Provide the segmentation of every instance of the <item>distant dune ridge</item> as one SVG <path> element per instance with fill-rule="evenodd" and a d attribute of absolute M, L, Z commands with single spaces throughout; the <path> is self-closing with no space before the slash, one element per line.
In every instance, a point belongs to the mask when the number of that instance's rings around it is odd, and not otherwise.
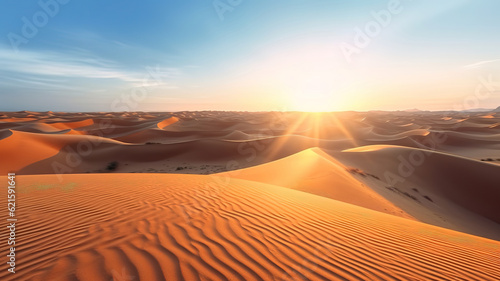
<path fill-rule="evenodd" d="M 24 111 L 0 113 L 0 172 L 16 172 L 18 213 L 17 274 L 0 271 L 0 280 L 360 280 L 500 280 L 500 112 L 373 112 L 311 113 L 289 112 L 173 112 L 69 113 Z M 0 232 L 0 240 L 7 241 L 7 232 Z M 1 255 L 8 253 L 3 246 Z"/>

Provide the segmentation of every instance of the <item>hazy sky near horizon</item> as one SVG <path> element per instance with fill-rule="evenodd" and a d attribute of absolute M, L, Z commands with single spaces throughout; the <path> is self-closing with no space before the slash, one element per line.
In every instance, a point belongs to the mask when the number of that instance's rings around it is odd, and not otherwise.
<path fill-rule="evenodd" d="M 1 2 L 0 17 L 0 111 L 30 110 L 41 111 L 93 111 L 266 110 L 334 111 L 345 110 L 401 110 L 415 108 L 430 110 L 484 108 L 500 106 L 500 1 L 492 0 L 413 0 L 360 1 L 310 0 L 200 0 L 102 1 L 55 0 L 25 1 L 7 0 Z"/>

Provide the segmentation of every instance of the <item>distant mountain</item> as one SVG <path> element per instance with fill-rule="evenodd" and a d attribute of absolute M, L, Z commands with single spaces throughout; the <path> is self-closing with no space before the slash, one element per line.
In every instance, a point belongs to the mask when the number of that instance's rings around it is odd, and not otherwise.
<path fill-rule="evenodd" d="M 475 109 L 461 110 L 461 112 L 491 112 L 496 110 L 489 108 L 491 109 L 481 108 L 473 108 Z M 498 109 L 499 108 L 495 109 L 498 110 Z"/>
<path fill-rule="evenodd" d="M 492 111 L 494 112 L 500 112 L 500 106 L 498 107 L 497 108 Z"/>

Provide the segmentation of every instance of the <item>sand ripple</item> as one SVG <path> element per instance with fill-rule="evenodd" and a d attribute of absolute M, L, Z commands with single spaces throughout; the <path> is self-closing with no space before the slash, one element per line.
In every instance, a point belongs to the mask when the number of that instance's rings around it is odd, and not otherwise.
<path fill-rule="evenodd" d="M 1 280 L 87 280 L 91 281 L 128 280 L 464 280 L 498 280 L 500 276 L 499 266 L 500 243 L 493 241 L 388 215 L 325 198 L 267 184 L 210 176 L 168 175 L 146 174 L 142 177 L 130 175 L 66 175 L 63 182 L 59 182 L 56 176 L 19 176 L 17 184 L 28 189 L 21 195 L 18 203 L 24 207 L 19 214 L 20 226 L 18 252 L 19 267 L 16 279 L 2 271 L 0 275 Z M 51 186 L 42 190 L 36 190 L 40 182 Z M 5 231 L 0 239 L 5 240 Z"/>

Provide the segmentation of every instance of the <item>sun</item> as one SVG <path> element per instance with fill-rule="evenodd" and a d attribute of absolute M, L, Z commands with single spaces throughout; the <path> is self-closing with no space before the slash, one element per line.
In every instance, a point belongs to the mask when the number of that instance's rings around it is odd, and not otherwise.
<path fill-rule="evenodd" d="M 299 111 L 310 112 L 326 112 L 334 110 L 331 105 L 330 98 L 328 94 L 317 92 L 306 92 L 302 93 L 295 94 L 292 98 L 292 106 L 293 110 Z"/>
<path fill-rule="evenodd" d="M 335 86 L 328 82 L 321 79 L 309 79 L 289 93 L 289 101 L 291 109 L 296 111 L 313 112 L 326 112 L 337 111 L 342 108 L 344 102 L 344 98 L 341 93 Z"/>

